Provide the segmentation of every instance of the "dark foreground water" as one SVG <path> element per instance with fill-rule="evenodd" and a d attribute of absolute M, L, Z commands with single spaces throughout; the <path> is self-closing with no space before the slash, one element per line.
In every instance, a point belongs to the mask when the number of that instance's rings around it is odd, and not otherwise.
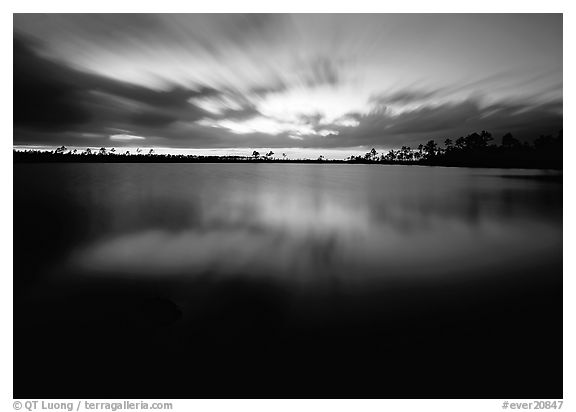
<path fill-rule="evenodd" d="M 228 164 L 29 164 L 14 166 L 14 385 L 16 398 L 121 397 L 211 397 L 558 398 L 562 397 L 562 177 L 542 171 L 366 165 Z"/>

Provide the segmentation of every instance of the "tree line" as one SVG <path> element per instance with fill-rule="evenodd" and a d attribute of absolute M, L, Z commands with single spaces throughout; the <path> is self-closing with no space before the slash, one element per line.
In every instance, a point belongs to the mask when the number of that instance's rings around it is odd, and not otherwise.
<path fill-rule="evenodd" d="M 316 159 L 288 159 L 286 152 L 277 157 L 273 151 L 262 154 L 254 150 L 251 156 L 207 156 L 176 154 L 156 154 L 154 150 L 137 148 L 135 152 L 104 148 L 79 150 L 61 146 L 51 151 L 26 150 L 22 151 L 14 150 L 14 162 L 125 162 L 130 163 L 153 162 L 288 162 L 315 163 L 363 163 L 476 167 L 509 167 L 562 169 L 562 130 L 556 135 L 542 135 L 531 144 L 519 140 L 508 132 L 503 136 L 500 145 L 494 144 L 492 134 L 486 131 L 482 131 L 459 137 L 454 140 L 449 138 L 445 139 L 442 146 L 431 140 L 414 148 L 403 146 L 399 149 L 393 149 L 381 154 L 374 148 L 361 156 L 351 156 L 343 160 L 327 160 L 322 154 Z"/>
<path fill-rule="evenodd" d="M 500 145 L 493 144 L 493 135 L 486 131 L 481 131 L 462 136 L 454 140 L 446 138 L 442 147 L 433 139 L 424 144 L 419 144 L 415 149 L 408 146 L 390 150 L 386 153 L 379 153 L 373 148 L 362 156 L 349 156 L 348 161 L 356 163 L 412 164 L 428 165 L 482 167 L 535 167 L 562 169 L 562 130 L 556 136 L 550 135 L 542 135 L 531 144 L 519 140 L 510 133 L 504 134 Z"/>

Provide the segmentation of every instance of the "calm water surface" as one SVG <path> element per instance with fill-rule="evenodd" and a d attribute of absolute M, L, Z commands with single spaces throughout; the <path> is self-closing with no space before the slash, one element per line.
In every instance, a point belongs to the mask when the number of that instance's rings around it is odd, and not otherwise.
<path fill-rule="evenodd" d="M 95 364 L 133 361 L 132 392 L 120 391 L 126 381 L 95 375 L 83 378 L 107 382 L 108 396 L 251 396 L 486 397 L 529 398 L 561 395 L 562 176 L 544 171 L 367 165 L 237 164 L 53 164 L 49 165 L 15 165 L 15 347 L 24 348 L 15 361 L 36 373 L 17 376 L 21 397 L 42 397 L 54 359 L 72 365 L 76 358 L 93 357 Z M 68 379 L 60 394 L 62 398 L 94 395 L 79 380 Z M 253 385 L 230 370 L 232 364 L 236 371 L 259 369 L 261 378 Z M 169 352 L 155 367 L 156 379 L 144 380 L 146 370 L 138 369 Z M 320 376 L 302 374 L 298 380 L 287 382 L 287 371 L 300 373 L 315 364 Z M 182 362 L 199 374 L 184 380 L 174 377 Z M 36 337 L 44 328 L 53 339 L 39 348 Z M 374 368 L 388 371 L 380 383 L 369 378 Z M 493 373 L 502 362 L 510 366 L 510 375 Z M 218 372 L 220 367 L 228 371 L 229 383 Z M 526 330 L 541 331 L 526 338 Z"/>
<path fill-rule="evenodd" d="M 31 169 L 28 181 L 21 188 L 37 205 L 56 200 L 54 208 L 69 216 L 70 224 L 62 223 L 61 232 L 65 237 L 69 225 L 78 242 L 68 249 L 59 251 L 61 263 L 92 273 L 139 276 L 198 276 L 209 271 L 214 276 L 261 276 L 288 282 L 312 283 L 329 281 L 356 282 L 392 277 L 469 276 L 494 270 L 523 269 L 551 263 L 559 258 L 561 247 L 561 184 L 536 178 L 546 173 L 537 171 L 356 165 L 229 164 L 79 164 L 75 165 L 23 166 Z"/>

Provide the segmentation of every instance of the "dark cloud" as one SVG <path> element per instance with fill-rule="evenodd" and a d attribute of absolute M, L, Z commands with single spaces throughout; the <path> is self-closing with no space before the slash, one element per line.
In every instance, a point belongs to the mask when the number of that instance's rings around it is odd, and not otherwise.
<path fill-rule="evenodd" d="M 94 77 L 95 82 L 94 87 L 111 93 L 118 96 L 123 97 L 147 104 L 154 107 L 163 107 L 171 109 L 176 109 L 190 106 L 189 99 L 193 98 L 211 96 L 218 94 L 219 92 L 213 88 L 204 87 L 197 90 L 192 90 L 180 87 L 174 87 L 167 91 L 159 91 L 143 87 L 117 81 L 108 80 L 103 82 L 102 80 Z"/>
<path fill-rule="evenodd" d="M 155 112 L 150 110 L 151 111 L 144 111 L 132 114 L 130 117 L 131 124 L 132 123 L 143 126 L 158 127 L 165 127 L 178 120 L 178 117 L 170 114 L 164 113 Z"/>
<path fill-rule="evenodd" d="M 130 130 L 145 127 L 158 128 L 176 121 L 196 121 L 210 114 L 188 101 L 192 98 L 213 96 L 219 94 L 217 90 L 205 87 L 195 90 L 178 87 L 165 91 L 151 89 L 92 74 L 81 72 L 62 63 L 42 57 L 36 50 L 36 43 L 19 36 L 14 36 L 14 111 L 15 143 L 27 143 L 19 140 L 33 135 L 36 141 L 28 143 L 43 144 L 43 131 L 49 141 L 52 132 L 76 132 L 81 135 L 100 135 L 105 136 L 104 131 L 112 127 Z"/>
<path fill-rule="evenodd" d="M 244 50 L 255 43 L 269 40 L 273 36 L 281 35 L 280 29 L 288 19 L 282 14 L 206 14 L 199 13 L 185 14 L 162 13 L 158 14 L 132 13 L 110 14 L 49 14 L 14 14 L 14 26 L 17 31 L 46 42 L 45 47 L 50 54 L 66 59 L 73 60 L 83 53 L 91 54 L 103 52 L 122 56 L 128 49 L 131 53 L 140 52 L 153 59 L 158 57 L 148 53 L 153 49 L 159 49 L 165 51 L 175 51 L 179 55 L 185 55 L 200 51 L 220 62 L 225 60 L 231 50 Z M 90 62 L 98 66 L 98 61 Z"/>
<path fill-rule="evenodd" d="M 43 130 L 65 130 L 71 127 L 86 123 L 90 120 L 90 113 L 82 104 L 82 95 L 85 91 L 82 87 L 75 83 L 72 71 L 55 63 L 40 58 L 33 50 L 33 44 L 15 37 L 13 45 L 13 87 L 14 123 L 15 127 L 25 127 Z"/>
<path fill-rule="evenodd" d="M 377 111 L 365 116 L 354 114 L 347 115 L 359 121 L 358 127 L 353 128 L 335 127 L 341 133 L 336 136 L 330 136 L 327 146 L 334 147 L 368 145 L 383 147 L 397 147 L 407 144 L 419 144 L 431 139 L 440 139 L 457 137 L 481 130 L 488 130 L 498 135 L 510 132 L 521 140 L 532 141 L 541 134 L 554 133 L 562 128 L 562 102 L 558 101 L 532 106 L 515 103 L 499 103 L 486 106 L 474 98 L 462 102 L 445 104 L 437 106 L 424 106 L 416 110 L 408 111 L 398 115 L 393 115 L 384 110 Z"/>
<path fill-rule="evenodd" d="M 214 115 L 208 116 L 217 119 L 221 119 L 236 120 L 238 121 L 250 119 L 256 116 L 261 115 L 257 108 L 253 105 L 248 104 L 240 109 L 229 109 L 225 111 L 219 115 Z"/>

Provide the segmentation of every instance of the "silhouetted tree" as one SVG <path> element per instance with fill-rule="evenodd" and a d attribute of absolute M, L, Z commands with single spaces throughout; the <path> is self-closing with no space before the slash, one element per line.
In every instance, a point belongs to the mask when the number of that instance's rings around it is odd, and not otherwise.
<path fill-rule="evenodd" d="M 433 140 L 429 140 L 424 147 L 425 158 L 431 158 L 435 156 L 437 152 L 437 145 L 435 141 Z"/>
<path fill-rule="evenodd" d="M 462 136 L 461 136 L 457 138 L 455 143 L 455 147 L 460 150 L 464 149 L 466 146 L 466 139 Z"/>
<path fill-rule="evenodd" d="M 419 144 L 417 147 L 418 158 L 422 158 L 423 156 L 423 152 L 424 146 L 423 144 Z"/>
<path fill-rule="evenodd" d="M 522 146 L 520 141 L 513 137 L 514 136 L 510 133 L 506 133 L 502 138 L 502 147 L 509 149 L 516 149 L 521 147 Z"/>
<path fill-rule="evenodd" d="M 475 132 L 465 137 L 465 149 L 473 150 L 482 149 L 487 147 L 489 141 L 493 140 L 492 135 L 485 131 L 483 131 L 479 134 Z"/>
<path fill-rule="evenodd" d="M 389 152 L 384 156 L 384 160 L 389 161 L 395 161 L 397 158 L 397 152 L 392 149 L 393 150 L 389 150 Z"/>
<path fill-rule="evenodd" d="M 534 147 L 539 150 L 543 150 L 546 151 L 552 149 L 556 147 L 561 146 L 561 140 L 562 134 L 560 131 L 557 138 L 555 138 L 551 135 L 542 135 L 537 138 L 534 142 Z"/>
<path fill-rule="evenodd" d="M 494 140 L 493 139 L 492 134 L 484 130 L 481 132 L 481 136 L 483 143 L 484 147 L 488 146 L 489 142 Z"/>
<path fill-rule="evenodd" d="M 407 146 L 402 146 L 401 148 L 399 158 L 400 156 L 400 160 L 409 161 L 413 160 L 413 154 L 411 148 Z"/>
<path fill-rule="evenodd" d="M 424 145 L 420 144 L 416 151 L 405 145 L 397 150 L 391 149 L 385 154 L 378 154 L 374 148 L 362 155 L 352 155 L 346 159 L 351 162 L 397 162 L 402 163 L 414 161 L 430 165 L 462 166 L 469 167 L 517 167 L 562 169 L 562 130 L 556 135 L 541 135 L 532 145 L 518 140 L 509 133 L 503 134 L 501 146 L 491 145 L 492 135 L 486 131 L 472 133 L 456 139 L 455 144 L 448 138 L 444 140 L 444 149 L 439 147 L 434 140 L 430 140 Z M 72 150 L 62 146 L 49 151 L 35 150 L 14 150 L 14 162 L 61 162 L 76 161 L 75 156 L 84 156 L 83 161 L 90 162 L 102 162 L 143 161 L 142 157 L 134 156 L 129 160 L 130 150 L 126 150 L 124 154 L 119 154 L 115 148 L 107 149 L 103 147 L 99 149 Z M 152 161 L 176 162 L 185 161 L 192 162 L 201 161 L 239 161 L 247 158 L 239 156 L 208 156 L 159 154 Z M 274 153 L 271 149 L 263 158 L 268 159 L 273 157 Z M 253 158 L 260 158 L 258 151 L 253 151 Z M 325 156 L 319 155 L 317 161 L 326 161 Z M 154 149 L 149 149 L 148 155 L 154 154 Z M 136 153 L 141 154 L 143 149 L 137 148 Z M 282 158 L 286 159 L 286 153 L 282 153 Z M 111 156 L 94 156 L 107 154 Z"/>

